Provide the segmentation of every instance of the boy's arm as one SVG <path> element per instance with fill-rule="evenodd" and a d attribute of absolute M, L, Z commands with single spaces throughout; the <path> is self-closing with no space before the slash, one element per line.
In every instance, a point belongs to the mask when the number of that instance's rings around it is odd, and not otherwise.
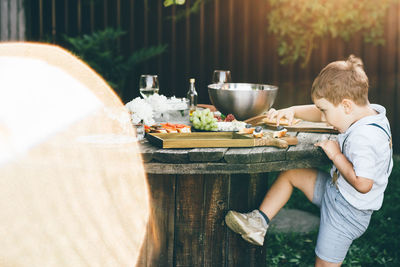
<path fill-rule="evenodd" d="M 284 117 L 288 119 L 289 125 L 292 123 L 294 117 L 304 120 L 310 121 L 314 121 L 318 122 L 321 121 L 321 112 L 316 106 L 312 104 L 313 105 L 301 105 L 289 107 L 284 109 L 276 110 L 272 108 L 268 111 L 267 115 L 269 120 L 276 119 L 276 120 L 279 125 L 279 120 Z"/>
<path fill-rule="evenodd" d="M 357 177 L 352 164 L 341 151 L 339 145 L 338 141 L 329 140 L 325 140 L 315 144 L 316 146 L 320 146 L 324 151 L 328 157 L 334 164 L 338 170 L 342 175 L 358 192 L 363 193 L 368 193 L 372 188 L 373 184 L 373 180 L 359 176 Z"/>
<path fill-rule="evenodd" d="M 314 104 L 310 104 L 312 105 L 303 105 L 295 106 L 291 107 L 294 109 L 294 116 L 297 118 L 305 120 L 310 121 L 320 122 L 322 113 L 321 112 Z"/>

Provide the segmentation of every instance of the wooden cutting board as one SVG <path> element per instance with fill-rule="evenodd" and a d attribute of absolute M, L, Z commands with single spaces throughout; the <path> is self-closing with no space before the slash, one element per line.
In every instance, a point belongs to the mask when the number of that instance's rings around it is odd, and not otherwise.
<path fill-rule="evenodd" d="M 326 123 L 322 122 L 314 122 L 301 120 L 301 121 L 293 125 L 287 126 L 282 126 L 285 127 L 288 131 L 305 132 L 313 132 L 334 133 L 338 133 L 338 131 L 336 130 L 331 126 Z M 271 129 L 276 129 L 276 124 L 265 123 L 263 120 L 268 116 L 265 115 L 261 115 L 249 119 L 244 122 L 254 125 L 252 126 L 260 125 L 264 125 Z"/>
<path fill-rule="evenodd" d="M 270 135 L 266 134 L 263 138 L 255 138 L 251 135 L 245 134 L 239 134 L 235 132 L 194 132 L 192 133 L 150 133 L 146 135 L 150 142 L 162 148 L 183 148 L 216 147 L 244 147 L 267 146 L 273 146 L 281 148 L 286 148 L 290 145 L 296 145 L 298 142 L 297 137 L 288 135 L 282 138 L 274 138 Z"/>

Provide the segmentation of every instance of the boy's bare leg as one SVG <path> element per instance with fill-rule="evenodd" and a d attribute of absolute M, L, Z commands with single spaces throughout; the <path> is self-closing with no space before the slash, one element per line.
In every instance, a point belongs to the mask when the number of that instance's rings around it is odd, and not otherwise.
<path fill-rule="evenodd" d="M 295 170 L 290 170 L 280 173 L 277 179 L 273 184 L 268 192 L 265 197 L 259 208 L 262 211 L 267 215 L 269 219 L 272 219 L 287 202 L 291 195 L 294 187 L 302 191 L 311 202 L 313 198 L 314 188 L 317 176 L 317 170 L 313 169 L 293 169 Z M 334 263 L 328 262 L 316 257 L 315 266 L 318 267 L 336 267 L 341 266 L 341 263 Z"/>
<path fill-rule="evenodd" d="M 342 263 L 334 263 L 328 262 L 323 260 L 318 257 L 316 257 L 315 267 L 337 267 L 341 266 Z"/>
<path fill-rule="evenodd" d="M 266 195 L 259 208 L 262 211 L 267 215 L 269 219 L 272 219 L 287 202 L 292 194 L 293 187 L 295 187 L 302 191 L 311 202 L 313 198 L 314 187 L 317 176 L 317 170 L 313 169 L 295 169 L 286 171 L 280 173 L 276 181 L 275 181 Z"/>

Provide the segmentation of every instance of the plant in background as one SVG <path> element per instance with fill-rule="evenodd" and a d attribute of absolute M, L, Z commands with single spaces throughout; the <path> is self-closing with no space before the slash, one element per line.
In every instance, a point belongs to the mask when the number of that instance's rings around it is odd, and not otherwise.
<path fill-rule="evenodd" d="M 195 0 L 195 1 L 188 9 L 182 10 L 177 11 L 176 15 L 168 17 L 166 18 L 168 19 L 172 19 L 176 20 L 176 21 L 187 17 L 191 15 L 191 14 L 195 14 L 199 12 L 200 10 L 201 4 L 204 3 L 204 4 L 211 1 L 212 0 Z M 164 2 L 164 6 L 167 7 L 173 5 L 183 5 L 185 4 L 185 0 L 165 0 Z"/>
<path fill-rule="evenodd" d="M 123 54 L 120 50 L 118 43 L 119 38 L 127 33 L 119 29 L 108 28 L 104 30 L 95 32 L 81 36 L 73 37 L 64 36 L 72 51 L 81 58 L 103 77 L 116 92 L 122 97 L 121 95 L 129 74 L 133 71 L 136 65 L 151 58 L 159 55 L 166 51 L 167 45 L 152 46 L 147 48 L 143 48 L 126 57 Z"/>
<path fill-rule="evenodd" d="M 164 2 L 164 6 L 167 7 L 171 5 L 181 5 L 185 4 L 185 0 L 165 0 Z"/>
<path fill-rule="evenodd" d="M 269 25 L 269 31 L 277 37 L 278 45 L 278 54 L 282 59 L 281 64 L 293 63 L 299 59 L 303 60 L 303 67 L 308 63 L 313 50 L 321 39 L 328 37 L 334 38 L 339 37 L 347 41 L 356 33 L 361 32 L 365 42 L 380 45 L 384 44 L 383 34 L 384 30 L 383 21 L 389 6 L 399 0 L 337 0 L 333 1 L 321 0 L 268 0 L 270 8 L 267 17 Z"/>

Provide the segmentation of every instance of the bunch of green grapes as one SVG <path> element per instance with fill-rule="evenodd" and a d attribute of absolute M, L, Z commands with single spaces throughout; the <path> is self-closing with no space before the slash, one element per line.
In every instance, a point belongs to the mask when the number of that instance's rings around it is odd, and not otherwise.
<path fill-rule="evenodd" d="M 210 109 L 204 109 L 202 110 L 195 110 L 190 117 L 190 120 L 194 127 L 196 129 L 208 131 L 216 131 L 218 130 L 217 121 Z"/>

